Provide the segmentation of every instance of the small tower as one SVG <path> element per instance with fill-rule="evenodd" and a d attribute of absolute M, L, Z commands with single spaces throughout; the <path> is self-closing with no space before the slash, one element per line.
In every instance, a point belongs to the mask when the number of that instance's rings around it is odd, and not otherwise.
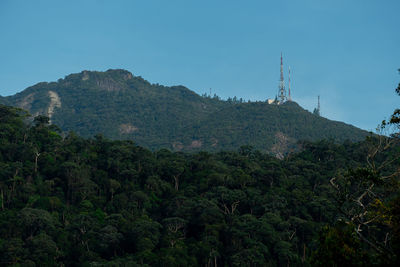
<path fill-rule="evenodd" d="M 318 94 L 318 103 L 317 108 L 314 109 L 313 114 L 319 116 L 320 116 L 320 97 Z"/>
<path fill-rule="evenodd" d="M 280 80 L 279 84 L 278 99 L 280 105 L 286 101 L 286 92 L 284 83 L 283 68 L 283 59 L 282 54 L 281 52 L 281 56 L 280 73 Z"/>
<path fill-rule="evenodd" d="M 288 72 L 288 101 L 292 101 L 291 93 L 290 80 L 291 82 L 290 77 L 290 67 L 289 65 Z"/>

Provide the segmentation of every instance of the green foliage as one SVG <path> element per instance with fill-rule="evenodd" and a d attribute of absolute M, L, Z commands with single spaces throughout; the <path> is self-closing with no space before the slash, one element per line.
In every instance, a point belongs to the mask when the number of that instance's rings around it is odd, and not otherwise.
<path fill-rule="evenodd" d="M 270 105 L 265 102 L 245 102 L 235 97 L 224 101 L 216 97 L 202 97 L 182 86 L 169 87 L 153 84 L 124 70 L 109 70 L 105 72 L 92 72 L 86 71 L 71 75 L 52 83 L 40 83 L 27 89 L 16 95 L 0 99 L 0 103 L 6 103 L 28 109 L 31 113 L 48 115 L 48 108 L 50 104 L 49 91 L 57 93 L 62 104 L 54 107 L 54 113 L 51 118 L 52 123 L 59 125 L 64 132 L 73 131 L 84 137 L 92 137 L 99 133 L 113 139 L 129 139 L 144 147 L 154 150 L 165 148 L 175 151 L 218 151 L 225 150 L 236 151 L 241 145 L 250 145 L 259 150 L 283 155 L 296 149 L 298 140 L 314 141 L 331 138 L 339 142 L 347 140 L 360 141 L 369 133 L 340 122 L 331 121 L 306 111 L 294 102 L 288 102 L 282 105 Z"/>
<path fill-rule="evenodd" d="M 348 225 L 339 222 L 335 227 L 325 227 L 320 231 L 319 241 L 320 247 L 312 254 L 311 263 L 315 266 L 366 266 L 370 261 L 368 253 L 361 248 L 361 243 L 355 235 L 354 230 L 353 232 L 354 225 Z"/>
<path fill-rule="evenodd" d="M 358 263 L 357 253 L 365 254 L 364 245 L 354 238 L 348 229 L 322 228 L 328 224 L 334 225 L 338 216 L 335 190 L 330 184 L 331 177 L 352 169 L 348 177 L 362 177 L 375 183 L 380 179 L 363 164 L 367 142 L 339 144 L 332 141 L 303 142 L 301 151 L 293 153 L 281 160 L 248 146 L 239 147 L 238 152 L 229 151 L 214 153 L 203 152 L 187 154 L 164 149 L 153 152 L 138 146 L 131 141 L 113 141 L 98 135 L 87 140 L 72 133 L 62 137 L 46 118 L 39 117 L 31 124 L 21 110 L 0 105 L 1 147 L 0 152 L 0 265 L 29 266 L 233 266 L 307 266 L 311 263 L 320 264 L 340 256 L 344 258 L 343 262 Z M 398 234 L 399 225 L 398 206 L 385 201 L 376 209 L 392 218 L 385 225 Z M 334 244 L 347 244 L 351 251 L 331 250 Z M 369 187 L 370 183 L 361 182 L 348 190 Z M 384 162 L 395 149 L 378 160 Z M 393 239 L 393 248 L 399 245 L 398 239 Z M 362 263 L 368 264 L 375 259 L 367 258 Z M 321 228 L 323 233 L 318 237 Z"/>
<path fill-rule="evenodd" d="M 383 121 L 380 130 L 384 131 L 390 126 L 398 127 L 396 132 L 390 132 L 390 138 L 383 135 L 376 138 L 367 138 L 365 147 L 366 165 L 354 167 L 344 172 L 339 173 L 329 181 L 336 192 L 333 195 L 337 202 L 339 212 L 337 222 L 330 227 L 326 227 L 321 231 L 317 249 L 313 254 L 311 262 L 317 266 L 398 266 L 399 242 L 399 208 L 398 201 L 400 197 L 399 168 L 400 160 L 398 131 L 400 123 L 399 118 L 400 111 L 396 108 L 389 122 Z M 395 91 L 400 95 L 399 86 Z"/>

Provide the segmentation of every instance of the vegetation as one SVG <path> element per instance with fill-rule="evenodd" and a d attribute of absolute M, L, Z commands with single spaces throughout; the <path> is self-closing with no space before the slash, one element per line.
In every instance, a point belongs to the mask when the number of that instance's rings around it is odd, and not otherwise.
<path fill-rule="evenodd" d="M 137 145 L 131 140 L 111 140 L 99 135 L 86 139 L 71 132 L 66 135 L 45 116 L 39 115 L 31 119 L 29 114 L 21 109 L 0 105 L 0 266 L 264 266 L 398 266 L 400 246 L 400 197 L 399 178 L 400 148 L 399 141 L 400 111 L 396 110 L 388 122 L 383 121 L 381 130 L 393 126 L 397 129 L 389 135 L 374 135 L 361 142 L 305 141 L 298 144 L 302 148 L 279 159 L 250 146 L 242 146 L 236 151 L 185 153 L 163 149 L 152 151 Z M 239 103 L 220 109 L 231 113 L 242 108 Z M 285 106 L 274 106 L 282 112 L 295 103 L 289 103 Z M 400 84 L 396 91 L 400 94 Z"/>
<path fill-rule="evenodd" d="M 76 74 L 72 74 L 56 82 L 37 84 L 13 96 L 0 98 L 0 103 L 20 107 L 27 110 L 32 114 L 51 116 L 51 121 L 65 132 L 73 131 L 83 137 L 90 138 L 99 133 L 111 139 L 129 139 L 140 145 L 153 150 L 165 148 L 175 151 L 202 151 L 217 152 L 223 150 L 236 151 L 241 145 L 250 145 L 259 150 L 271 152 L 281 157 L 295 148 L 298 140 L 316 141 L 331 138 L 341 143 L 346 140 L 361 141 L 367 136 L 367 132 L 341 122 L 335 122 L 315 115 L 303 109 L 293 101 L 282 105 L 269 105 L 264 102 L 246 102 L 235 97 L 223 101 L 217 96 L 200 96 L 182 86 L 169 87 L 153 84 L 124 70 L 110 70 L 105 72 L 92 72 L 86 71 Z M 60 105 L 54 105 L 54 114 L 49 114 L 50 98 L 49 91 L 56 93 L 59 97 Z"/>
<path fill-rule="evenodd" d="M 373 141 L 373 145 L 365 152 L 367 164 L 363 167 L 353 168 L 336 176 L 329 181 L 336 192 L 334 196 L 336 200 L 339 213 L 338 219 L 333 224 L 324 227 L 320 234 L 318 247 L 311 257 L 311 263 L 316 266 L 398 266 L 400 249 L 400 209 L 399 202 L 400 198 L 399 177 L 399 147 L 398 143 L 400 131 L 399 109 L 396 109 L 388 122 L 382 121 L 381 131 L 388 130 L 386 134 L 390 138 L 382 137 Z M 400 83 L 395 92 L 400 95 Z"/>
<path fill-rule="evenodd" d="M 50 125 L 47 117 L 37 116 L 30 124 L 25 111 L 0 105 L 0 255 L 1 265 L 46 266 L 63 265 L 70 266 L 292 266 L 354 264 L 389 264 L 395 262 L 399 236 L 399 209 L 393 192 L 387 195 L 384 184 L 369 174 L 365 156 L 370 149 L 376 147 L 378 139 L 374 137 L 366 142 L 337 144 L 327 140 L 314 143 L 302 142 L 302 151 L 281 160 L 244 145 L 236 152 L 184 154 L 163 149 L 153 152 L 136 145 L 131 141 L 111 141 L 100 135 L 85 140 L 72 132 L 63 138 L 58 127 Z M 361 232 L 367 240 L 376 237 L 377 243 L 389 232 L 390 239 L 385 241 L 391 257 L 381 257 L 383 252 L 374 249 L 354 235 L 354 228 L 361 220 L 346 221 L 347 215 L 339 210 L 353 211 L 351 198 L 342 198 L 342 190 L 350 190 L 356 195 L 371 187 L 371 180 L 376 186 L 375 195 L 383 196 L 381 203 L 371 198 L 369 207 L 382 221 L 376 221 L 375 226 L 386 225 L 373 232 Z M 399 146 L 392 146 L 373 160 L 377 166 L 391 160 L 387 168 L 381 170 L 382 174 L 391 172 L 398 162 L 393 156 Z M 361 185 L 349 186 L 349 180 L 362 177 L 370 179 Z M 339 194 L 333 184 L 340 186 Z M 343 223 L 337 224 L 339 218 Z"/>

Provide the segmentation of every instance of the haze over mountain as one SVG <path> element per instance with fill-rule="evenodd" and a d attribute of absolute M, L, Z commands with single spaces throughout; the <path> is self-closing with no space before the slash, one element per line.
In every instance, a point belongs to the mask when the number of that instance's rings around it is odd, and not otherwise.
<path fill-rule="evenodd" d="M 42 82 L 30 87 L 12 96 L 0 97 L 0 103 L 19 107 L 27 110 L 33 115 L 43 114 L 50 117 L 51 122 L 61 127 L 62 131 L 74 131 L 83 137 L 90 137 L 100 133 L 112 139 L 131 139 L 140 145 L 153 149 L 167 148 L 177 151 L 192 151 L 205 150 L 209 151 L 234 150 L 243 145 L 251 145 L 260 150 L 272 152 L 278 156 L 288 151 L 300 140 L 308 140 L 312 141 L 330 138 L 341 142 L 347 140 L 358 141 L 368 136 L 367 132 L 342 122 L 332 121 L 308 112 L 294 102 L 287 102 L 281 105 L 269 104 L 265 102 L 242 102 L 235 98 L 224 101 L 215 96 L 200 96 L 184 86 L 175 86 L 169 87 L 150 83 L 139 76 L 135 76 L 125 70 L 116 69 L 104 72 L 88 71 L 69 75 L 55 82 Z"/>

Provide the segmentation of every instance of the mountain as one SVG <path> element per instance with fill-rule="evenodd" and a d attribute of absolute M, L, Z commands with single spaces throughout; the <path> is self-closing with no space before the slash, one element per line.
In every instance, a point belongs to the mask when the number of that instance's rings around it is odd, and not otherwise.
<path fill-rule="evenodd" d="M 43 114 L 49 116 L 51 121 L 65 131 L 73 131 L 84 137 L 90 137 L 100 133 L 112 139 L 131 139 L 140 145 L 153 149 L 167 148 L 177 151 L 191 151 L 206 150 L 211 151 L 234 150 L 243 145 L 251 145 L 260 150 L 273 152 L 279 156 L 288 151 L 300 140 L 314 141 L 328 138 L 341 142 L 346 140 L 357 141 L 364 139 L 369 133 L 342 122 L 332 121 L 308 112 L 294 102 L 287 102 L 281 105 L 269 104 L 265 102 L 244 102 L 235 100 L 224 101 L 217 98 L 200 96 L 184 86 L 175 86 L 169 87 L 150 83 L 139 76 L 135 76 L 125 70 L 116 69 L 104 72 L 88 71 L 69 75 L 55 82 L 42 82 L 28 88 L 12 96 L 0 97 L 0 103 L 19 107 L 27 110 L 33 115 Z"/>

